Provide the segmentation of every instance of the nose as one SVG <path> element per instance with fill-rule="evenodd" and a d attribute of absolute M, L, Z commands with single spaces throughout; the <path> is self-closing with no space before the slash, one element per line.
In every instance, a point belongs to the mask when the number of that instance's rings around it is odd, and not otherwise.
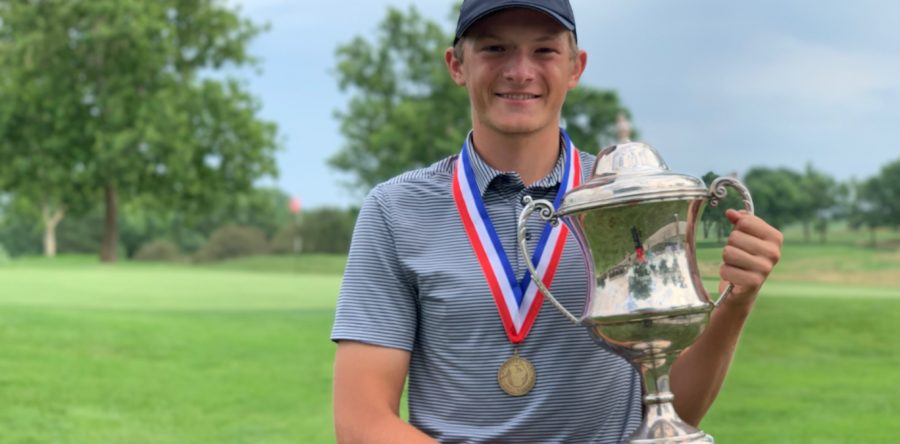
<path fill-rule="evenodd" d="M 531 81 L 535 78 L 535 68 L 532 61 L 525 50 L 516 50 L 511 53 L 508 58 L 504 67 L 503 75 L 506 80 L 515 83 L 527 83 Z"/>

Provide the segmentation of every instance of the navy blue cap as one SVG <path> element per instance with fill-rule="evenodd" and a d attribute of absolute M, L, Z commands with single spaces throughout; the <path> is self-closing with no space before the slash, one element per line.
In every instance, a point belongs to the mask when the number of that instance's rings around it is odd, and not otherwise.
<path fill-rule="evenodd" d="M 493 0 L 465 0 L 461 7 L 454 41 L 454 45 L 472 25 L 479 20 L 491 14 L 504 9 L 516 7 L 533 9 L 544 13 L 552 17 L 566 29 L 574 33 L 576 32 L 574 13 L 568 0 L 534 0 L 530 1 L 524 0 L 515 1 Z"/>

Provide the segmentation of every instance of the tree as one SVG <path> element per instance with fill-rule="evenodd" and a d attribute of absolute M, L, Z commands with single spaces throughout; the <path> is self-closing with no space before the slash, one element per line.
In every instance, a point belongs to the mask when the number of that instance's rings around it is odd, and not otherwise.
<path fill-rule="evenodd" d="M 876 246 L 876 239 L 875 235 L 877 227 L 900 227 L 900 158 L 884 166 L 878 175 L 870 178 L 861 183 L 852 182 L 850 187 L 852 196 L 850 200 L 851 204 L 848 213 L 848 220 L 851 227 L 856 228 L 864 226 L 870 230 L 872 246 Z"/>
<path fill-rule="evenodd" d="M 774 227 L 780 229 L 792 222 L 800 220 L 801 208 L 806 205 L 801 175 L 796 172 L 786 168 L 773 169 L 762 167 L 756 167 L 749 170 L 745 176 L 744 182 L 750 191 L 754 201 L 756 212 Z"/>
<path fill-rule="evenodd" d="M 802 190 L 802 203 L 798 207 L 798 216 L 802 222 L 805 242 L 809 242 L 811 229 L 813 224 L 824 240 L 827 233 L 828 221 L 833 218 L 838 201 L 838 189 L 837 182 L 830 176 L 814 168 L 811 164 L 807 164 L 800 183 Z"/>
<path fill-rule="evenodd" d="M 307 211 L 303 216 L 303 221 L 299 228 L 303 241 L 303 251 L 313 253 L 335 253 L 344 254 L 348 252 L 357 215 L 359 209 L 341 209 L 324 207 Z"/>
<path fill-rule="evenodd" d="M 873 204 L 879 208 L 879 212 L 882 217 L 882 226 L 895 228 L 900 227 L 900 158 L 882 167 L 880 174 L 871 180 L 866 191 Z"/>
<path fill-rule="evenodd" d="M 129 257 L 134 254 L 144 245 L 160 239 L 166 239 L 175 243 L 181 251 L 192 253 L 202 248 L 213 233 L 218 229 L 227 225 L 251 227 L 261 230 L 267 237 L 273 236 L 278 229 L 290 223 L 292 216 L 288 208 L 289 196 L 281 190 L 270 188 L 254 188 L 245 192 L 234 195 L 228 200 L 205 212 L 189 213 L 155 205 L 151 202 L 132 201 L 123 206 L 121 213 L 122 244 Z"/>
<path fill-rule="evenodd" d="M 89 183 L 84 150 L 72 149 L 78 146 L 88 146 L 90 142 L 86 129 L 88 114 L 75 112 L 83 105 L 73 91 L 77 90 L 77 77 L 72 75 L 75 66 L 71 58 L 62 57 L 67 30 L 52 23 L 49 17 L 43 17 L 43 8 L 21 2 L 2 1 L 0 5 L 0 66 L 5 74 L 0 79 L 0 158 L 4 159 L 4 167 L 0 172 L 0 190 L 14 191 L 20 207 L 29 209 L 20 214 L 38 218 L 42 221 L 44 255 L 55 256 L 57 247 L 56 228 L 67 212 L 79 213 L 85 206 L 85 189 Z"/>
<path fill-rule="evenodd" d="M 275 125 L 257 119 L 258 104 L 236 78 L 214 79 L 204 75 L 227 64 L 240 66 L 254 63 L 245 50 L 248 41 L 262 29 L 215 0 L 52 0 L 29 2 L 0 0 L 0 59 L 4 73 L 0 111 L 0 156 L 18 166 L 15 179 L 3 182 L 10 188 L 30 194 L 35 187 L 45 188 L 52 204 L 66 205 L 70 200 L 101 200 L 105 209 L 101 260 L 114 261 L 118 242 L 118 210 L 121 200 L 143 196 L 164 205 L 195 212 L 214 206 L 231 195 L 249 189 L 258 177 L 275 174 Z M 42 132 L 51 133 L 46 137 L 34 136 Z M 48 170 L 43 177 L 34 172 Z"/>
<path fill-rule="evenodd" d="M 390 7 L 373 41 L 359 36 L 337 49 L 337 78 L 341 89 L 352 93 L 347 109 L 336 113 L 346 144 L 329 161 L 330 166 L 354 176 L 350 187 L 364 192 L 380 182 L 409 169 L 424 166 L 459 151 L 466 134 L 470 127 L 469 104 L 465 89 L 456 85 L 446 71 L 443 54 L 454 38 L 437 24 L 422 17 L 412 5 L 406 12 Z M 570 134 L 580 149 L 595 153 L 601 145 L 615 140 L 615 119 L 619 112 L 624 110 L 614 92 L 579 86 L 569 94 L 561 115 Z"/>
<path fill-rule="evenodd" d="M 721 200 L 716 208 L 707 207 L 703 212 L 701 219 L 701 224 L 704 239 L 707 239 L 711 228 L 715 227 L 716 239 L 717 243 L 721 243 L 723 238 L 730 232 L 731 224 L 725 216 L 725 210 L 730 208 L 737 209 L 744 209 L 741 197 L 733 190 L 728 187 L 728 193 L 725 198 Z M 713 181 L 721 176 L 711 171 L 703 175 L 702 179 L 707 186 L 711 185 Z"/>
<path fill-rule="evenodd" d="M 9 255 L 16 256 L 40 253 L 40 242 L 41 236 L 40 229 L 35 222 L 34 207 L 29 200 L 18 198 L 12 194 L 0 195 L 0 243 Z"/>
<path fill-rule="evenodd" d="M 873 247 L 876 245 L 876 229 L 883 224 L 885 219 L 884 208 L 879 205 L 877 201 L 877 193 L 875 190 L 880 187 L 879 178 L 876 176 L 862 182 L 852 181 L 849 186 L 849 208 L 847 212 L 847 218 L 850 227 L 854 229 L 865 227 L 869 229 L 870 235 L 870 242 Z"/>

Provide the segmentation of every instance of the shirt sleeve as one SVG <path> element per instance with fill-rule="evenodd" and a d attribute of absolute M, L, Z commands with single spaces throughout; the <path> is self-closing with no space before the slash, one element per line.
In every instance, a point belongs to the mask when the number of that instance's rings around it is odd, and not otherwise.
<path fill-rule="evenodd" d="M 404 269 L 397 252 L 395 238 L 391 221 L 390 204 L 384 186 L 378 186 L 367 196 L 359 213 L 353 235 L 349 254 L 339 295 L 331 337 L 332 341 L 351 340 L 382 346 L 412 351 L 415 340 L 418 315 L 416 291 L 414 281 Z"/>

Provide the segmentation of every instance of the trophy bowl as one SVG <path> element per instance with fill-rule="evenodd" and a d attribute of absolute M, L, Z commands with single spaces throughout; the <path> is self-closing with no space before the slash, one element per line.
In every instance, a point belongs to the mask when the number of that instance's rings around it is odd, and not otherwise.
<path fill-rule="evenodd" d="M 711 313 L 731 292 L 731 284 L 714 303 L 703 286 L 698 268 L 695 245 L 696 226 L 707 203 L 715 207 L 727 193 L 726 186 L 734 187 L 741 195 L 746 211 L 753 212 L 752 200 L 746 187 L 734 178 L 722 177 L 714 181 L 708 189 L 699 178 L 671 172 L 657 152 L 647 144 L 630 142 L 608 147 L 599 153 L 590 180 L 567 193 L 556 210 L 549 201 L 525 199 L 525 206 L 518 221 L 518 241 L 523 252 L 527 252 L 525 229 L 528 219 L 533 212 L 554 225 L 562 221 L 574 235 L 589 272 L 589 284 L 582 316 L 577 318 L 558 302 L 546 286 L 526 253 L 526 264 L 537 287 L 567 318 L 586 328 L 599 344 L 631 362 L 640 371 L 644 392 L 644 416 L 642 424 L 625 442 L 632 443 L 713 443 L 712 437 L 680 419 L 675 411 L 669 381 L 670 369 L 678 355 L 698 338 L 708 324 Z"/>

